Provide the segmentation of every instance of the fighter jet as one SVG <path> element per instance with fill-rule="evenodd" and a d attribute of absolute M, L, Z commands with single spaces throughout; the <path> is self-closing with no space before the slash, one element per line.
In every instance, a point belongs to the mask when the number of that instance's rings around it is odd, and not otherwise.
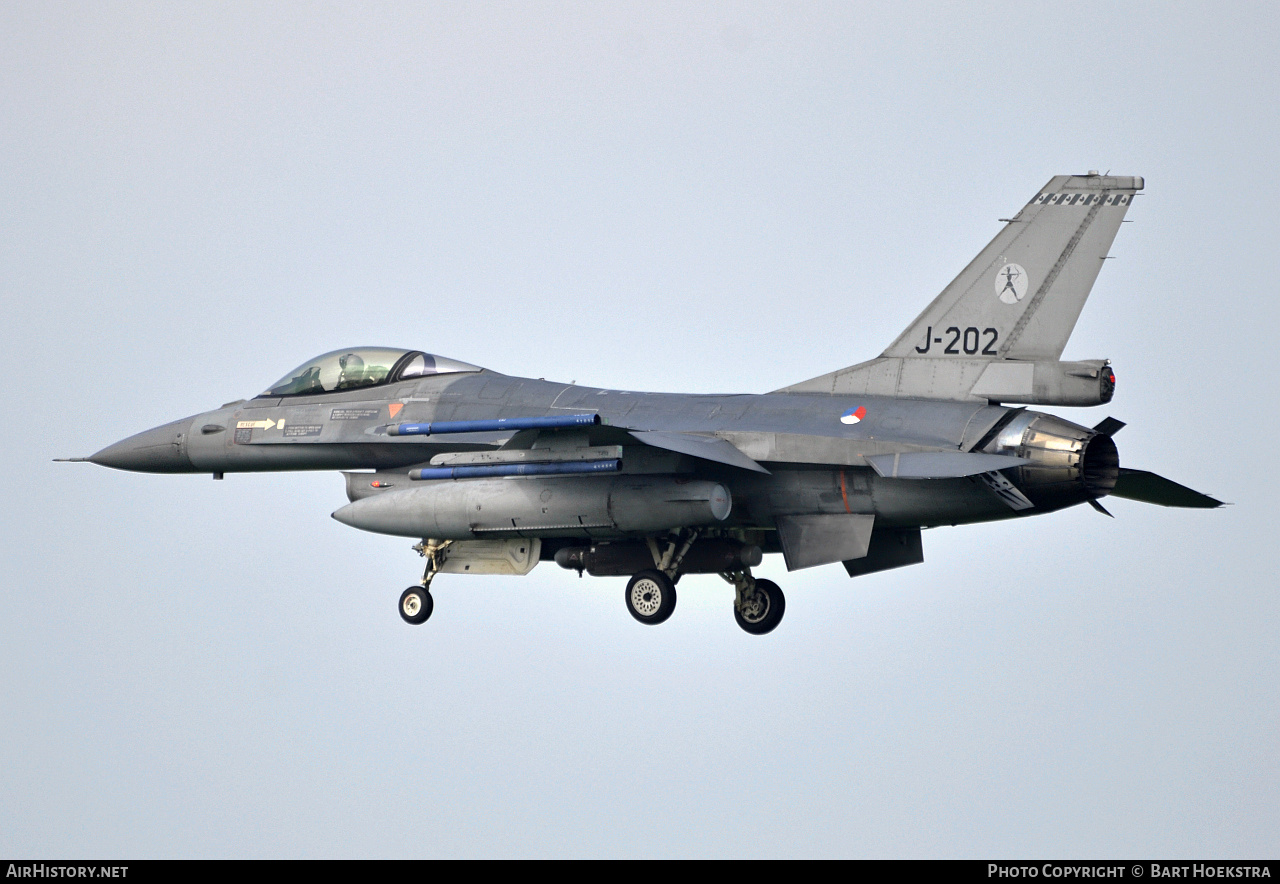
<path fill-rule="evenodd" d="M 1109 516 L 1100 501 L 1109 495 L 1173 507 L 1219 507 L 1222 502 L 1152 473 L 1121 466 L 1114 437 L 1125 424 L 1109 416 L 1090 428 L 1027 406 L 1098 406 L 1112 401 L 1117 378 L 1108 359 L 1065 362 L 1060 357 L 1123 219 L 1144 179 L 1090 173 L 1052 178 L 894 342 L 876 358 L 768 393 L 744 395 L 641 393 L 514 377 L 420 350 L 365 346 L 339 349 L 309 360 L 256 396 L 134 435 L 84 459 L 116 469 L 161 473 L 343 470 L 348 501 L 332 517 L 357 529 L 412 538 L 427 564 L 421 580 L 399 595 L 399 615 L 410 624 L 423 624 L 433 612 L 432 582 L 440 573 L 525 575 L 542 560 L 592 576 L 629 576 L 623 600 L 640 623 L 659 624 L 672 615 L 683 574 L 718 574 L 735 587 L 734 617 L 747 633 L 767 634 L 782 620 L 786 598 L 776 583 L 751 575 L 766 554 L 782 553 L 788 571 L 838 563 L 852 577 L 923 562 L 923 529 L 1037 515 L 1084 503 Z"/>

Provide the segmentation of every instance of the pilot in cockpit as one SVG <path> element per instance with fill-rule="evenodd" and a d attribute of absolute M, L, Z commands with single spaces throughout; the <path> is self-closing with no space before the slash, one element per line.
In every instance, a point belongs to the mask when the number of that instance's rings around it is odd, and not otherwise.
<path fill-rule="evenodd" d="M 335 389 L 341 390 L 364 386 L 370 383 L 365 374 L 365 363 L 363 359 L 354 353 L 349 353 L 339 357 L 340 375 Z"/>
<path fill-rule="evenodd" d="M 356 349 L 331 351 L 316 358 L 291 372 L 261 395 L 266 396 L 290 396 L 314 394 L 378 386 L 387 382 L 395 371 L 396 380 L 423 378 L 429 375 L 481 371 L 479 367 L 421 352 L 392 348 L 365 347 Z"/>

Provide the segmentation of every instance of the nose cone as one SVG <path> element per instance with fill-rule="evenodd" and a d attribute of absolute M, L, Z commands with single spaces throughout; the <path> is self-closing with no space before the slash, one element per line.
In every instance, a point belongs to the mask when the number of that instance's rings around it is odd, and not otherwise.
<path fill-rule="evenodd" d="M 132 436 L 107 447 L 88 458 L 91 463 L 123 470 L 160 473 L 191 472 L 196 471 L 186 453 L 187 439 L 192 420 L 188 418 L 157 427 Z"/>

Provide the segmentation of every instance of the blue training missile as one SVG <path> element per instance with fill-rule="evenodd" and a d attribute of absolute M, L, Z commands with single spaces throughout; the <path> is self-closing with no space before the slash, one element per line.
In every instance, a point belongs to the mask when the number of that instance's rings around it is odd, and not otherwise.
<path fill-rule="evenodd" d="M 389 426 L 387 432 L 392 436 L 427 435 L 512 431 L 519 430 L 568 428 L 603 424 L 601 415 L 590 413 L 577 415 L 494 419 L 490 420 L 442 421 L 427 423 L 402 423 Z"/>
<path fill-rule="evenodd" d="M 520 463 L 468 466 L 419 468 L 409 471 L 409 479 L 416 481 L 424 480 L 543 475 L 559 475 L 612 472 L 621 470 L 621 460 L 616 459 L 589 461 L 546 463 Z"/>

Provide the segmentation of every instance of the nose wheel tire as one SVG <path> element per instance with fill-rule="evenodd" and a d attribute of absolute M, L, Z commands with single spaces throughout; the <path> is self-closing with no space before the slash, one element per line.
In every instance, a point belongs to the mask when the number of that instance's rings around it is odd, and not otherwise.
<path fill-rule="evenodd" d="M 735 605 L 735 618 L 739 626 L 746 632 L 756 635 L 763 635 L 773 630 L 780 622 L 785 611 L 785 597 L 777 583 L 763 579 L 756 579 L 753 595 L 743 599 L 741 606 Z"/>
<path fill-rule="evenodd" d="M 639 622 L 651 625 L 662 623 L 670 617 L 676 604 L 676 594 L 674 582 L 662 572 L 654 570 L 645 570 L 634 575 L 627 584 L 625 595 L 625 600 L 628 611 Z"/>
<path fill-rule="evenodd" d="M 433 599 L 429 591 L 420 586 L 411 586 L 402 593 L 399 603 L 399 611 L 402 618 L 408 623 L 414 625 L 422 624 L 430 617 L 433 610 Z"/>

